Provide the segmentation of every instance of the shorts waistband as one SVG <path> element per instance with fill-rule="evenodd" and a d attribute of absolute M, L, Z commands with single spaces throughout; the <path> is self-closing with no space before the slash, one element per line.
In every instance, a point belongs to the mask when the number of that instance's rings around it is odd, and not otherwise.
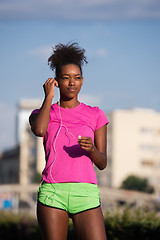
<path fill-rule="evenodd" d="M 71 182 L 67 183 L 69 182 L 65 183 L 48 183 L 44 181 L 42 184 L 43 186 L 45 183 L 46 188 L 48 185 L 48 187 L 52 186 L 56 191 L 56 189 L 58 190 L 60 189 L 64 191 L 67 189 L 67 191 L 74 191 L 78 189 L 78 190 L 82 189 L 80 190 L 88 191 L 98 189 L 98 186 L 96 184 L 88 183 Z"/>

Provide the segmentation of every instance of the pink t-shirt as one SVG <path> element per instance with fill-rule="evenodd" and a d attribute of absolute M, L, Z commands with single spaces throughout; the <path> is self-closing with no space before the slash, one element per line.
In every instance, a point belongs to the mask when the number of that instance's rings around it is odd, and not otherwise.
<path fill-rule="evenodd" d="M 50 117 L 47 131 L 43 139 L 45 154 L 46 161 L 46 165 L 42 173 L 44 181 L 50 183 L 73 182 L 77 182 L 90 183 L 97 184 L 96 174 L 94 170 L 93 163 L 87 151 L 82 149 L 77 142 L 79 134 L 82 137 L 86 136 L 91 137 L 94 143 L 94 131 L 100 128 L 109 122 L 106 117 L 103 111 L 97 107 L 93 107 L 80 103 L 77 107 L 69 109 L 62 108 L 57 105 L 59 104 L 52 104 L 50 112 Z M 39 110 L 35 110 L 31 113 L 38 113 Z"/>

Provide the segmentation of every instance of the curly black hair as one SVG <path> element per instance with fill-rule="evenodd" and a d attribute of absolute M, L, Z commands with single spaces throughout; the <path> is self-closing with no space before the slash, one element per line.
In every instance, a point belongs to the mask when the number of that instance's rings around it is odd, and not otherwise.
<path fill-rule="evenodd" d="M 53 53 L 48 59 L 48 64 L 53 71 L 55 70 L 55 74 L 57 78 L 60 76 L 61 71 L 61 67 L 67 64 L 73 64 L 77 65 L 80 69 L 82 75 L 82 66 L 85 62 L 86 64 L 88 63 L 86 59 L 85 53 L 85 49 L 80 48 L 76 42 L 72 42 L 74 43 L 61 44 L 55 45 L 53 48 Z"/>

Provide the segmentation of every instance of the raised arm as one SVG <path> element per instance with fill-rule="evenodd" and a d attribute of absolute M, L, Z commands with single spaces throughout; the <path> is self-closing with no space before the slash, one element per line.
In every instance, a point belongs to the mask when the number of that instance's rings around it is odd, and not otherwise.
<path fill-rule="evenodd" d="M 43 137 L 45 134 L 47 130 L 49 121 L 50 113 L 50 109 L 52 104 L 52 100 L 54 96 L 55 88 L 56 85 L 58 88 L 58 83 L 55 79 L 51 78 L 49 78 L 45 83 L 43 86 L 45 94 L 45 98 L 41 107 L 39 113 L 35 114 L 32 114 L 29 119 L 29 122 L 31 126 L 31 129 L 36 136 Z"/>

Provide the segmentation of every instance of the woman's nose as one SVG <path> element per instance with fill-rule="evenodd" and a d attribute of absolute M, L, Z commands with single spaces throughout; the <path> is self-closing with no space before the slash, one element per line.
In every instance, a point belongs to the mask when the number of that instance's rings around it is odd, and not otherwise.
<path fill-rule="evenodd" d="M 72 76 L 72 78 L 70 78 L 69 85 L 74 85 L 75 84 L 75 80 Z"/>

